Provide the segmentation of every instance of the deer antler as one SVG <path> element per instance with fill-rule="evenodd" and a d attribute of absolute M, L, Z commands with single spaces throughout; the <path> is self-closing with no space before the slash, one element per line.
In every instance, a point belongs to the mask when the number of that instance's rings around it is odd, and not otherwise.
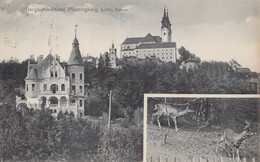
<path fill-rule="evenodd" d="M 250 121 L 249 121 L 246 119 L 245 118 L 245 123 L 249 126 L 251 124 Z"/>
<path fill-rule="evenodd" d="M 188 105 L 192 102 L 194 102 L 198 99 L 200 98 L 196 98 L 193 100 L 191 100 L 185 104 L 183 105 Z"/>

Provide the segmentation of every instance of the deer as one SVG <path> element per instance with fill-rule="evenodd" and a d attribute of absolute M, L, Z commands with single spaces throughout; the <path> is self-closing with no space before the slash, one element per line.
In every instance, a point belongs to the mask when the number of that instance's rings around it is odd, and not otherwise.
<path fill-rule="evenodd" d="M 154 110 L 154 111 L 157 110 L 157 112 L 152 113 L 152 119 L 151 123 L 153 126 L 153 120 L 154 116 L 157 116 L 157 122 L 160 129 L 161 127 L 161 125 L 159 120 L 160 116 L 164 115 L 171 118 L 174 122 L 175 126 L 175 131 L 178 132 L 177 123 L 177 122 L 176 118 L 184 115 L 190 112 L 194 112 L 194 111 L 189 109 L 190 107 L 190 103 L 193 101 L 193 102 L 198 99 L 192 100 L 185 104 L 182 104 L 187 106 L 185 110 L 181 111 L 182 110 L 177 109 L 176 104 L 175 106 L 170 104 L 162 103 L 156 104 Z M 170 123 L 168 119 L 168 125 L 170 128 Z"/>
<path fill-rule="evenodd" d="M 225 129 L 224 130 L 221 134 L 221 137 L 219 141 L 217 142 L 216 153 L 217 154 L 218 149 L 220 146 L 221 148 L 220 143 L 225 142 L 225 145 L 232 149 L 232 157 L 234 160 L 234 152 L 236 149 L 237 158 L 240 162 L 239 149 L 239 148 L 241 144 L 248 136 L 253 135 L 252 133 L 249 133 L 249 129 L 250 123 L 248 120 L 245 120 L 246 125 L 241 133 L 237 133 L 233 130 L 229 128 Z M 229 156 L 231 156 L 229 152 L 228 151 Z"/>

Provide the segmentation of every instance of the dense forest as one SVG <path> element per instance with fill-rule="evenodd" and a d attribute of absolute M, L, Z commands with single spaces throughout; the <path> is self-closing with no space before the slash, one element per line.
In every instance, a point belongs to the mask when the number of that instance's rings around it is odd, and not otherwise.
<path fill-rule="evenodd" d="M 188 69 L 180 69 L 179 66 L 183 61 L 194 58 L 200 61 L 201 60 L 182 46 L 179 50 L 180 57 L 177 63 L 165 62 L 150 58 L 143 59 L 133 58 L 124 58 L 118 61 L 119 69 L 113 69 L 109 68 L 109 61 L 105 61 L 100 58 L 98 68 L 94 67 L 86 66 L 85 74 L 85 79 L 88 85 L 87 90 L 89 94 L 86 106 L 86 110 L 87 114 L 96 115 L 100 110 L 105 111 L 107 110 L 108 98 L 109 90 L 112 90 L 113 100 L 113 107 L 116 117 L 127 108 L 136 109 L 143 106 L 143 93 L 173 93 L 206 94 L 257 94 L 257 82 L 258 73 L 249 71 L 245 72 L 236 72 L 227 62 L 205 62 L 207 61 L 201 62 L 197 68 L 186 70 Z"/>
<path fill-rule="evenodd" d="M 218 62 L 214 61 L 210 62 L 205 61 L 201 62 L 199 57 L 191 53 L 182 46 L 179 50 L 180 56 L 176 63 L 168 62 L 162 62 L 159 60 L 150 58 L 140 59 L 134 57 L 121 59 L 117 61 L 118 69 L 111 69 L 110 61 L 108 57 L 103 58 L 99 57 L 98 68 L 91 63 L 85 61 L 85 80 L 86 86 L 85 88 L 88 93 L 88 98 L 85 105 L 86 115 L 92 115 L 97 116 L 101 115 L 102 111 L 108 111 L 108 106 L 109 90 L 112 90 L 113 117 L 123 117 L 126 109 L 136 109 L 143 106 L 143 93 L 181 93 L 204 94 L 257 94 L 257 81 L 258 73 L 249 71 L 245 72 L 236 72 L 227 62 Z M 11 94 L 23 95 L 24 79 L 26 77 L 28 61 L 34 63 L 35 59 L 31 57 L 20 63 L 12 60 L 8 61 L 2 61 L 0 64 L 0 77 L 1 87 L 0 100 L 5 100 L 6 97 L 12 97 Z M 200 62 L 197 68 L 186 70 L 188 69 L 179 69 L 181 62 L 196 58 Z M 8 87 L 9 91 L 4 89 Z"/>
<path fill-rule="evenodd" d="M 258 74 L 250 71 L 244 72 L 235 72 L 227 62 L 201 62 L 200 58 L 181 47 L 179 51 L 180 56 L 176 63 L 168 62 L 166 63 L 154 58 L 139 59 L 134 57 L 121 59 L 117 61 L 118 69 L 111 69 L 109 57 L 99 58 L 98 67 L 89 62 L 85 62 L 85 89 L 88 95 L 85 106 L 85 115 L 99 116 L 104 112 L 108 112 L 109 91 L 112 90 L 112 119 L 121 118 L 127 119 L 123 126 L 129 129 L 113 130 L 109 132 L 105 132 L 96 127 L 93 127 L 88 121 L 81 119 L 75 119 L 73 114 L 59 114 L 57 119 L 53 118 L 49 111 L 43 109 L 35 110 L 31 110 L 25 106 L 21 110 L 16 110 L 15 105 L 15 96 L 18 95 L 24 97 L 24 78 L 26 77 L 28 62 L 35 62 L 34 58 L 29 58 L 21 63 L 13 60 L 0 62 L 0 157 L 3 160 L 13 159 L 22 160 L 51 160 L 90 159 L 118 160 L 127 159 L 136 161 L 142 158 L 142 128 L 131 128 L 132 120 L 135 110 L 143 106 L 143 97 L 144 93 L 193 93 L 197 94 L 202 93 L 209 94 L 213 93 L 224 94 L 257 94 L 257 81 Z M 180 64 L 189 59 L 195 59 L 199 62 L 199 66 L 193 69 L 180 69 Z"/>

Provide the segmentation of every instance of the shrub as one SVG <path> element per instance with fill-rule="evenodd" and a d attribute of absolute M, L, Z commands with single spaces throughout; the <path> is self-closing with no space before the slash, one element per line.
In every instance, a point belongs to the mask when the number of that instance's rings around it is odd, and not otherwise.
<path fill-rule="evenodd" d="M 142 160 L 143 148 L 143 133 L 142 129 L 114 129 L 104 133 L 101 139 L 101 143 L 98 155 L 99 160 L 112 161 L 140 161 Z"/>

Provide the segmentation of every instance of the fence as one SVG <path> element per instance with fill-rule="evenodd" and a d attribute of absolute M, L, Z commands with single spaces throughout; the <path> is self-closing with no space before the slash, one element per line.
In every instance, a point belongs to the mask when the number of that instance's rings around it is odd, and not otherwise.
<path fill-rule="evenodd" d="M 239 160 L 237 158 L 233 159 L 224 157 L 210 157 L 212 158 L 202 157 L 189 156 L 183 157 L 174 157 L 174 158 L 158 156 L 159 157 L 155 157 L 149 156 L 151 157 L 147 157 L 146 162 L 256 162 L 256 159 L 254 158 L 249 159 L 243 158 Z"/>

